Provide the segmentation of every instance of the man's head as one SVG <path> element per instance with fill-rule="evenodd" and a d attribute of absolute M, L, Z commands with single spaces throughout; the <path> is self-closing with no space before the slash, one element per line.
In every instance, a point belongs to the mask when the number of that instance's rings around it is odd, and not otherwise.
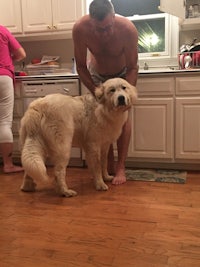
<path fill-rule="evenodd" d="M 114 19 L 115 15 L 114 8 L 112 4 L 109 0 L 93 0 L 91 4 L 90 5 L 89 10 L 92 23 L 94 27 L 95 33 L 99 38 L 104 38 L 104 40 L 106 40 L 112 35 L 113 31 Z"/>
<path fill-rule="evenodd" d="M 109 0 L 93 0 L 90 5 L 89 7 L 89 11 L 90 17 L 96 20 L 100 21 L 104 20 L 105 17 L 109 14 L 110 14 L 114 15 L 115 11 L 114 12 L 114 8 L 112 4 Z"/>

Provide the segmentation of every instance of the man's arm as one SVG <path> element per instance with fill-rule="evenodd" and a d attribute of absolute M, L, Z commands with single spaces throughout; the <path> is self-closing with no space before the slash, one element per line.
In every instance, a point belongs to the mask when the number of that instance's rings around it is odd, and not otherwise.
<path fill-rule="evenodd" d="M 87 46 L 86 46 L 82 32 L 82 26 L 79 22 L 74 25 L 72 33 L 73 37 L 74 47 L 74 54 L 76 62 L 77 71 L 83 84 L 88 88 L 90 92 L 94 95 L 95 90 L 96 86 L 93 81 L 89 72 L 87 68 Z"/>
<path fill-rule="evenodd" d="M 126 79 L 129 83 L 135 86 L 136 86 L 138 73 L 138 33 L 134 25 L 134 27 L 133 28 L 131 24 L 130 31 L 127 35 L 128 39 L 126 43 L 125 52 L 126 64 L 127 68 Z"/>

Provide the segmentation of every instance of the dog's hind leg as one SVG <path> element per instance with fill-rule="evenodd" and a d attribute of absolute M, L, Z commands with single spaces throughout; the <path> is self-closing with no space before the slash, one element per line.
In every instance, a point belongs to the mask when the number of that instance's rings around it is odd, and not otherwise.
<path fill-rule="evenodd" d="M 62 162 L 60 162 L 56 164 L 54 168 L 55 179 L 57 187 L 57 191 L 59 195 L 66 197 L 70 197 L 78 195 L 77 194 L 77 192 L 71 189 L 69 189 L 66 183 L 66 162 L 60 163 Z"/>
<path fill-rule="evenodd" d="M 57 145 L 56 151 L 54 151 L 52 161 L 53 159 L 54 165 L 54 169 L 55 179 L 57 190 L 59 195 L 66 197 L 70 197 L 75 196 L 77 195 L 76 191 L 73 190 L 68 188 L 66 181 L 66 169 L 70 158 L 71 150 L 71 142 L 66 142 L 65 144 L 61 144 Z"/>
<path fill-rule="evenodd" d="M 100 148 L 96 147 L 96 143 L 94 146 L 87 148 L 85 148 L 86 158 L 88 165 L 88 167 L 95 181 L 95 184 L 96 190 L 100 190 L 103 191 L 108 190 L 108 186 L 104 183 L 102 174 L 101 161 L 100 152 Z"/>
<path fill-rule="evenodd" d="M 32 178 L 26 174 L 26 171 L 23 178 L 23 182 L 21 186 L 21 190 L 25 192 L 34 192 L 36 189 L 36 184 Z"/>
<path fill-rule="evenodd" d="M 22 150 L 22 154 L 21 158 L 23 167 L 25 172 L 23 182 L 21 188 L 22 191 L 35 191 L 36 184 L 33 180 L 39 180 L 46 183 L 49 182 L 49 178 L 46 171 L 45 161 L 45 157 L 44 144 L 40 143 L 42 142 L 37 139 L 27 137 L 24 146 Z"/>

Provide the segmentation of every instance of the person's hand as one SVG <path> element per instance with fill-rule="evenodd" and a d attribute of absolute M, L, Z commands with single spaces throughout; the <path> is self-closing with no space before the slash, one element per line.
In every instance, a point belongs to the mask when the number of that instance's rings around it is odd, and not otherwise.
<path fill-rule="evenodd" d="M 99 102 L 100 102 L 103 96 L 104 92 L 104 90 L 103 85 L 98 85 L 100 86 L 95 87 L 94 94 L 94 96 L 98 103 Z"/>

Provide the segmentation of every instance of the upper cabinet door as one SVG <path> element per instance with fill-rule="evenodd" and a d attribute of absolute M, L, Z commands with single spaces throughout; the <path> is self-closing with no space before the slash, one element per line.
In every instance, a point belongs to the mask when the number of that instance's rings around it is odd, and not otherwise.
<path fill-rule="evenodd" d="M 185 17 L 185 0 L 160 0 L 160 10 L 164 12 L 184 19 Z"/>
<path fill-rule="evenodd" d="M 52 17 L 51 0 L 22 0 L 22 4 L 23 22 L 23 28 L 25 33 L 30 32 L 40 32 L 47 31 L 52 29 Z"/>
<path fill-rule="evenodd" d="M 83 10 L 84 5 L 82 0 L 26 0 L 22 0 L 23 25 L 24 33 L 37 32 L 51 32 L 59 30 L 59 31 L 66 30 L 71 30 L 73 26 L 75 21 L 83 15 Z"/>
<path fill-rule="evenodd" d="M 68 30 L 72 29 L 73 26 L 75 21 L 80 18 L 83 14 L 83 5 L 82 0 L 52 0 L 52 9 L 53 21 L 53 25 L 52 25 L 55 30 Z"/>
<path fill-rule="evenodd" d="M 6 27 L 13 33 L 22 33 L 22 29 L 21 10 L 21 5 L 20 0 L 8 0 L 6 1 L 0 1 L 0 24 L 5 26 Z"/>

